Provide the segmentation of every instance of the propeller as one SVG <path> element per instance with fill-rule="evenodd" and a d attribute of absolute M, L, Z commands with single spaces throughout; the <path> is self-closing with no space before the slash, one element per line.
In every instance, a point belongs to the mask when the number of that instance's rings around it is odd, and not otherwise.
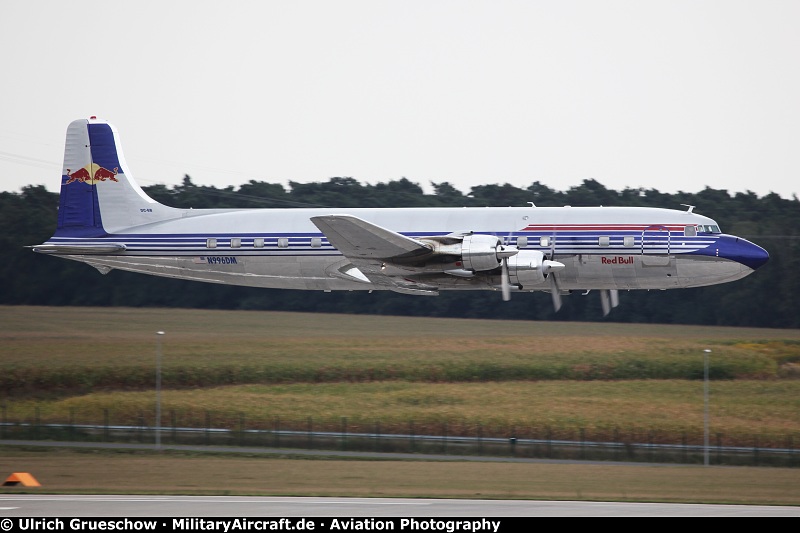
<path fill-rule="evenodd" d="M 517 247 L 502 243 L 498 243 L 496 250 L 496 255 L 501 261 L 501 288 L 503 301 L 510 301 L 510 292 L 511 286 L 508 268 L 508 258 L 520 253 Z"/>
<path fill-rule="evenodd" d="M 554 231 L 550 238 L 550 259 L 544 262 L 545 265 L 552 264 L 561 265 L 555 268 L 549 268 L 548 273 L 553 275 L 548 275 L 550 282 L 550 291 L 555 312 L 558 312 L 562 306 L 562 301 L 557 279 L 556 280 L 555 271 L 565 268 L 565 264 L 555 261 L 555 243 L 556 237 Z"/>
<path fill-rule="evenodd" d="M 501 288 L 503 301 L 509 301 L 511 296 L 511 284 L 509 270 L 508 259 L 519 253 L 519 247 L 510 244 L 513 232 L 500 239 L 499 238 L 495 249 L 496 257 L 500 260 L 501 266 Z M 550 238 L 550 250 L 549 259 L 542 260 L 542 273 L 550 279 L 551 293 L 554 307 L 556 312 L 561 308 L 561 299 L 560 290 L 555 273 L 565 268 L 565 264 L 554 260 L 555 254 L 555 233 Z"/>

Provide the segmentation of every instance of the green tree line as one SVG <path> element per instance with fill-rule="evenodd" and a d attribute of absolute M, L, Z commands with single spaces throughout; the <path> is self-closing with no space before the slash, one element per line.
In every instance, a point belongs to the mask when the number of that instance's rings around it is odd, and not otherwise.
<path fill-rule="evenodd" d="M 503 302 L 498 292 L 444 292 L 437 298 L 425 298 L 386 292 L 320 292 L 246 288 L 168 279 L 116 271 L 103 275 L 88 265 L 33 253 L 27 246 L 41 244 L 54 233 L 59 195 L 39 186 L 27 186 L 18 193 L 0 192 L 0 221 L 4 230 L 0 236 L 5 259 L 0 263 L 2 280 L 1 305 L 106 306 L 146 306 L 266 310 L 511 319 L 638 322 L 791 328 L 800 327 L 800 279 L 800 201 L 785 199 L 774 193 L 759 197 L 754 192 L 736 193 L 710 188 L 694 193 L 665 194 L 655 189 L 610 190 L 593 179 L 564 191 L 557 191 L 537 181 L 525 188 L 504 184 L 474 186 L 467 195 L 448 182 L 432 183 L 433 193 L 427 194 L 419 185 L 404 178 L 386 183 L 364 184 L 350 177 L 333 177 L 326 182 L 278 184 L 252 181 L 237 187 L 196 186 L 187 175 L 182 184 L 172 187 L 157 185 L 143 188 L 151 197 L 167 205 L 184 208 L 411 207 L 524 206 L 533 201 L 538 206 L 642 206 L 684 209 L 681 204 L 695 205 L 697 212 L 717 220 L 724 232 L 747 238 L 769 250 L 771 260 L 755 273 L 739 281 L 710 287 L 661 291 L 632 291 L 620 293 L 620 306 L 603 319 L 598 294 L 565 296 L 563 308 L 555 314 L 548 293 L 513 294 L 510 302 Z"/>

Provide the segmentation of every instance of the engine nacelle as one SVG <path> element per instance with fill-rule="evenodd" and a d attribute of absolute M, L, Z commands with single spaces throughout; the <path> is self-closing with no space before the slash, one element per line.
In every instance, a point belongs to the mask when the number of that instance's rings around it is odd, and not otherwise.
<path fill-rule="evenodd" d="M 500 239 L 494 236 L 488 235 L 468 235 L 463 238 L 461 248 L 461 252 L 464 268 L 473 271 L 484 271 L 493 270 L 501 266 L 501 261 L 498 257 L 497 248 L 501 243 Z"/>
<path fill-rule="evenodd" d="M 518 254 L 508 258 L 508 262 L 509 280 L 512 285 L 519 285 L 525 288 L 532 285 L 537 285 L 542 283 L 546 280 L 544 267 L 545 257 L 541 251 L 527 250 L 520 250 Z"/>

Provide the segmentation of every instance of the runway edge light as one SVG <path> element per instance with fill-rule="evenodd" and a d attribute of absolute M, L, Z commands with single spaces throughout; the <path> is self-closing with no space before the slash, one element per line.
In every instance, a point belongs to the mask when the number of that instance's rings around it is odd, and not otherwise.
<path fill-rule="evenodd" d="M 7 478 L 3 484 L 3 486 L 15 486 L 20 484 L 27 487 L 37 487 L 41 486 L 39 482 L 29 473 L 17 472 L 18 473 L 13 473 Z"/>

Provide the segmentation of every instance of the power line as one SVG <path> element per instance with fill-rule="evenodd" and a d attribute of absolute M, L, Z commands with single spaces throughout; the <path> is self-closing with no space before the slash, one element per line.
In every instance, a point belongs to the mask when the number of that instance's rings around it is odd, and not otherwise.
<path fill-rule="evenodd" d="M 212 187 L 196 186 L 192 191 L 203 195 L 212 196 L 241 199 L 245 199 L 266 205 L 273 203 L 280 203 L 299 206 L 300 207 L 309 207 L 326 208 L 330 206 L 303 202 L 267 197 L 249 195 L 238 192 L 221 190 Z M 175 190 L 173 187 L 172 191 L 174 194 Z"/>
<path fill-rule="evenodd" d="M 50 168 L 58 168 L 58 164 L 46 160 L 0 151 L 0 159 L 13 163 Z"/>

